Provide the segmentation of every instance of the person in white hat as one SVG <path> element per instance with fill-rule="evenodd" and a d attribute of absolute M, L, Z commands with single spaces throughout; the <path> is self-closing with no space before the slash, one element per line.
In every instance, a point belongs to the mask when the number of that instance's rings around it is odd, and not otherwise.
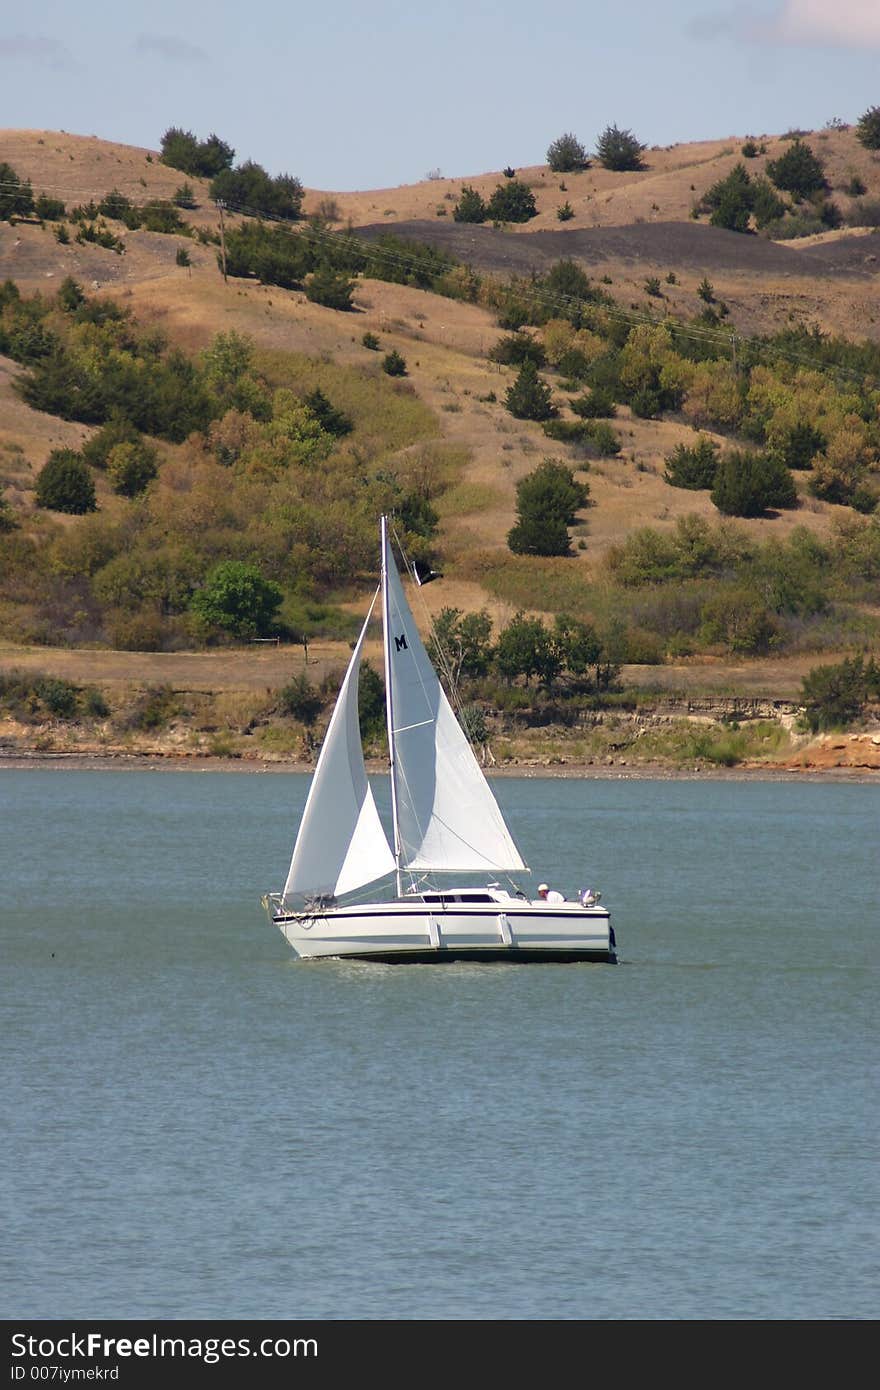
<path fill-rule="evenodd" d="M 564 896 L 556 890 L 550 890 L 546 883 L 541 883 L 538 887 L 538 898 L 543 901 L 554 903 L 560 903 L 565 901 Z"/>

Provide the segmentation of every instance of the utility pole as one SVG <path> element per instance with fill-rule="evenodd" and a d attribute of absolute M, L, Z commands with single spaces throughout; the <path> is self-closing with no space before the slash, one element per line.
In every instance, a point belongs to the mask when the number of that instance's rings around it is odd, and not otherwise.
<path fill-rule="evenodd" d="M 224 209 L 224 205 L 221 200 L 216 203 L 219 215 L 222 271 L 224 282 L 228 284 L 225 236 Z"/>

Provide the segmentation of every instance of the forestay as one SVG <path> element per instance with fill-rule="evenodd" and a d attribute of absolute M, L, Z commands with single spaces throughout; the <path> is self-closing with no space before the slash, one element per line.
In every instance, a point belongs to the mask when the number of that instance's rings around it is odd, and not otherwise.
<path fill-rule="evenodd" d="M 321 750 L 299 830 L 283 896 L 329 894 L 342 895 L 395 871 L 395 860 L 387 840 L 366 775 L 358 716 L 358 678 L 363 644 L 376 599 L 375 595 L 349 664 Z"/>
<path fill-rule="evenodd" d="M 416 629 L 386 537 L 384 544 L 386 670 L 390 677 L 391 740 L 396 791 L 397 828 L 401 868 L 455 872 L 521 870 L 526 868 L 467 740 L 454 715 Z"/>

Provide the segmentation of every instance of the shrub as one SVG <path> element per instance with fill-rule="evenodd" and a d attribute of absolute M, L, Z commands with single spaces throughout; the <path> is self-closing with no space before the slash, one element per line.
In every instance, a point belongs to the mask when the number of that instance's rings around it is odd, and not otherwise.
<path fill-rule="evenodd" d="M 613 124 L 606 127 L 597 140 L 596 153 L 601 164 L 607 169 L 615 171 L 634 171 L 644 168 L 641 157 L 646 147 L 640 143 L 630 130 L 621 130 Z"/>
<path fill-rule="evenodd" d="M 556 216 L 559 221 L 564 222 L 574 218 L 574 210 L 569 202 L 567 201 L 557 208 Z"/>
<path fill-rule="evenodd" d="M 175 261 L 177 266 L 186 268 L 191 266 L 191 259 L 189 251 L 186 247 L 178 247 L 176 251 Z"/>
<path fill-rule="evenodd" d="M 329 400 L 320 388 L 316 388 L 304 397 L 304 403 L 315 417 L 323 430 L 337 437 L 342 437 L 350 433 L 353 428 L 353 420 L 341 410 L 333 406 Z"/>
<path fill-rule="evenodd" d="M 867 192 L 867 187 L 862 178 L 855 173 L 844 187 L 844 192 L 849 196 L 855 198 L 862 196 Z"/>
<path fill-rule="evenodd" d="M 523 331 L 502 337 L 487 353 L 490 360 L 505 365 L 521 365 L 525 362 L 532 362 L 538 369 L 546 364 L 546 354 L 543 345 L 528 333 Z"/>
<path fill-rule="evenodd" d="M 817 454 L 825 448 L 827 441 L 823 433 L 808 421 L 802 421 L 790 427 L 780 441 L 776 450 L 786 467 L 799 470 L 810 469 Z"/>
<path fill-rule="evenodd" d="M 848 225 L 858 227 L 880 227 L 880 199 L 859 198 L 852 206 L 846 218 Z"/>
<path fill-rule="evenodd" d="M 157 476 L 158 470 L 155 450 L 141 442 L 121 442 L 112 448 L 107 459 L 107 473 L 115 493 L 132 499 L 144 492 L 151 481 Z"/>
<path fill-rule="evenodd" d="M 863 113 L 856 124 L 855 131 L 856 137 L 865 148 L 872 150 L 880 150 L 880 106 L 873 106 Z"/>
<path fill-rule="evenodd" d="M 185 182 L 175 190 L 172 200 L 175 206 L 188 210 L 196 209 L 197 205 L 193 188 L 188 182 Z"/>
<path fill-rule="evenodd" d="M 826 186 L 823 163 L 814 153 L 809 145 L 797 138 L 784 154 L 774 161 L 769 161 L 766 167 L 768 177 L 777 187 L 789 192 L 800 198 L 807 198 L 811 194 L 822 190 Z"/>
<path fill-rule="evenodd" d="M 647 277 L 644 283 L 645 293 L 651 297 L 662 297 L 662 291 L 659 277 L 654 276 L 652 277 Z"/>
<path fill-rule="evenodd" d="M 537 215 L 537 208 L 533 194 L 526 184 L 513 178 L 504 184 L 497 186 L 487 205 L 487 215 L 492 221 L 521 223 L 526 222 Z"/>
<path fill-rule="evenodd" d="M 95 487 L 89 471 L 80 454 L 70 449 L 53 450 L 37 477 L 36 484 L 36 502 L 39 507 L 59 512 L 80 515 L 96 510 Z"/>
<path fill-rule="evenodd" d="M 485 222 L 487 214 L 486 204 L 478 192 L 470 186 L 463 186 L 459 200 L 453 208 L 453 217 L 455 221 L 465 223 L 477 224 Z"/>
<path fill-rule="evenodd" d="M 59 221 L 66 216 L 66 208 L 63 201 L 41 194 L 36 200 L 34 209 L 37 217 L 42 221 Z"/>
<path fill-rule="evenodd" d="M 85 301 L 86 297 L 80 284 L 72 276 L 66 276 L 59 288 L 57 297 L 60 308 L 69 313 L 74 313 Z"/>
<path fill-rule="evenodd" d="M 696 442 L 690 447 L 683 444 L 677 445 L 672 454 L 666 457 L 665 481 L 672 486 L 694 490 L 711 489 L 715 482 L 718 460 L 718 446 L 706 436 L 699 436 Z"/>
<path fill-rule="evenodd" d="M 746 517 L 762 516 L 769 508 L 788 508 L 797 505 L 797 492 L 790 472 L 779 459 L 769 455 L 737 450 L 729 453 L 719 460 L 711 500 L 722 514 Z"/>
<path fill-rule="evenodd" d="M 392 349 L 383 359 L 382 366 L 383 371 L 390 376 L 397 377 L 407 376 L 407 367 L 405 359 L 396 349 Z"/>
<path fill-rule="evenodd" d="M 382 741 L 386 731 L 386 707 L 384 682 L 368 660 L 361 663 L 358 687 L 358 712 L 361 735 L 364 743 L 369 744 Z"/>
<path fill-rule="evenodd" d="M 550 389 L 539 377 L 534 362 L 527 360 L 522 364 L 516 380 L 508 389 L 505 396 L 505 407 L 515 418 L 534 420 L 548 420 L 557 413 L 552 402 L 552 394 Z"/>
<path fill-rule="evenodd" d="M 309 727 L 313 725 L 323 709 L 323 699 L 319 692 L 311 685 L 305 674 L 301 673 L 279 692 L 279 706 L 282 712 L 293 717 Z"/>
<path fill-rule="evenodd" d="M 0 535 L 10 532 L 16 529 L 18 524 L 15 518 L 8 500 L 0 492 Z"/>
<path fill-rule="evenodd" d="M 758 144 L 754 139 L 748 138 L 743 144 L 741 148 L 741 153 L 743 157 L 751 159 L 757 157 L 760 152 Z"/>
<path fill-rule="evenodd" d="M 705 194 L 701 206 L 711 209 L 710 221 L 712 225 L 741 233 L 748 231 L 753 199 L 753 193 L 750 177 L 743 164 L 739 162 L 727 176 L 710 187 Z"/>
<path fill-rule="evenodd" d="M 239 637 L 252 637 L 266 634 L 273 623 L 282 598 L 282 591 L 274 582 L 264 579 L 257 566 L 241 561 L 229 560 L 216 565 L 208 575 L 203 586 L 193 595 L 190 606 L 197 618 L 209 628 L 218 629 Z"/>
<path fill-rule="evenodd" d="M 373 333 L 368 331 L 363 334 L 361 341 L 362 346 L 368 350 L 374 351 L 378 351 L 380 347 L 380 339 Z"/>
<path fill-rule="evenodd" d="M 344 274 L 327 268 L 323 268 L 315 271 L 306 282 L 306 297 L 312 302 L 339 311 L 350 311 L 352 307 L 352 296 L 355 283 Z"/>
<path fill-rule="evenodd" d="M 710 305 L 715 302 L 715 295 L 714 288 L 708 278 L 704 276 L 697 289 L 697 294 L 706 304 Z"/>
<path fill-rule="evenodd" d="M 114 412 L 106 423 L 83 445 L 81 453 L 83 460 L 89 465 L 96 468 L 106 468 L 110 453 L 117 445 L 126 443 L 141 444 L 141 434 L 128 419 L 118 412 Z"/>
<path fill-rule="evenodd" d="M 584 419 L 592 419 L 613 418 L 616 413 L 616 408 L 613 395 L 607 388 L 599 387 L 593 387 L 590 393 L 570 400 L 570 407 L 575 414 Z"/>
<path fill-rule="evenodd" d="M 585 148 L 577 138 L 571 133 L 565 133 L 552 142 L 547 151 L 547 162 L 550 170 L 556 173 L 564 173 L 576 171 L 587 168 L 589 163 Z"/>
<path fill-rule="evenodd" d="M 576 481 L 570 468 L 556 460 L 548 459 L 517 484 L 517 525 L 508 533 L 508 545 L 513 553 L 539 555 L 567 555 L 571 553 L 567 527 L 575 521 L 577 510 L 586 504 L 589 493 L 588 485 Z"/>

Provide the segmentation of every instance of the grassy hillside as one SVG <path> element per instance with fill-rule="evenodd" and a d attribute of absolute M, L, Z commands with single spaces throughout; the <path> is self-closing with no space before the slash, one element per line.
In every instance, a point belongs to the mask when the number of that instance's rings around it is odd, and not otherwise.
<path fill-rule="evenodd" d="M 307 190 L 304 205 L 325 239 L 350 223 L 366 245 L 388 229 L 438 249 L 475 275 L 456 270 L 439 293 L 375 277 L 375 267 L 355 276 L 351 313 L 325 308 L 302 291 L 218 273 L 218 218 L 205 181 L 165 167 L 154 152 L 53 132 L 3 132 L 0 157 L 35 189 L 66 204 L 64 218 L 0 223 L 0 277 L 49 306 L 44 323 L 75 357 L 106 348 L 54 304 L 58 288 L 71 276 L 94 305 L 113 300 L 143 340 L 152 337 L 201 366 L 220 333 L 250 343 L 249 377 L 268 413 L 230 463 L 228 406 L 249 417 L 248 399 L 227 400 L 216 382 L 204 420 L 189 438 L 146 428 L 159 472 L 142 496 L 119 495 L 106 468 L 93 469 L 98 512 L 68 516 L 36 506 L 35 482 L 52 449 L 79 450 L 97 435 L 100 421 L 32 409 L 21 396 L 21 381 L 39 362 L 0 356 L 0 482 L 13 526 L 0 536 L 6 559 L 0 590 L 0 634 L 10 643 L 178 648 L 205 640 L 188 618 L 189 597 L 225 557 L 257 564 L 282 590 L 283 632 L 342 638 L 369 582 L 373 511 L 410 495 L 433 509 L 437 526 L 416 524 L 409 541 L 441 561 L 444 581 L 422 591 L 427 612 L 488 610 L 497 633 L 521 608 L 546 620 L 563 611 L 596 628 L 616 662 L 682 670 L 697 685 L 708 661 L 731 689 L 745 660 L 763 661 L 765 693 L 774 693 L 771 660 L 797 669 L 874 641 L 880 621 L 880 539 L 870 497 L 878 490 L 880 358 L 823 355 L 797 329 L 880 343 L 874 280 L 877 254 L 872 228 L 852 225 L 785 242 L 723 230 L 698 211 L 708 191 L 741 163 L 743 138 L 646 151 L 641 172 L 516 170 L 535 196 L 537 216 L 522 224 L 474 226 L 453 221 L 452 211 L 465 183 L 487 198 L 504 179 L 502 172 L 357 194 Z M 723 523 L 708 491 L 669 486 L 666 461 L 678 445 L 692 446 L 699 432 L 724 450 L 773 446 L 806 410 L 815 414 L 825 446 L 846 435 L 865 505 L 830 487 L 816 491 L 817 468 L 793 471 L 796 506 Z M 578 426 L 568 402 L 596 387 L 598 366 L 616 354 L 617 406 L 609 422 L 618 452 L 547 435 L 539 421 L 514 418 L 503 405 L 517 369 L 489 357 L 512 331 L 511 304 L 568 257 L 586 270 L 595 300 L 579 320 L 548 290 L 524 328 L 547 352 L 543 371 L 563 423 Z M 516 519 L 517 485 L 547 456 L 563 460 L 590 489 L 572 530 L 572 555 L 558 559 L 510 554 L 505 538 Z M 846 129 L 806 137 L 825 163 L 828 192 L 844 222 L 871 221 L 880 190 L 880 166 Z M 186 181 L 196 206 L 178 212 L 186 226 L 171 235 L 102 218 L 117 246 L 78 240 L 71 210 L 118 192 L 137 205 L 171 201 Z M 318 450 L 320 465 L 277 445 L 284 414 L 317 388 L 351 420 L 352 432 Z M 165 563 L 174 550 L 184 599 L 110 582 L 128 564 L 144 575 Z M 638 393 L 664 374 L 677 380 L 673 401 L 644 409 Z M 791 147 L 791 140 L 761 136 L 751 178 Z M 395 381 L 380 366 L 391 349 L 404 357 L 408 374 Z M 565 343 L 585 358 L 582 377 L 566 371 Z M 401 279 L 415 279 L 414 252 L 403 252 Z M 229 212 L 224 231 L 232 238 L 244 219 Z M 573 216 L 560 223 L 556 210 L 567 201 Z M 346 565 L 322 563 L 339 550 Z"/>

